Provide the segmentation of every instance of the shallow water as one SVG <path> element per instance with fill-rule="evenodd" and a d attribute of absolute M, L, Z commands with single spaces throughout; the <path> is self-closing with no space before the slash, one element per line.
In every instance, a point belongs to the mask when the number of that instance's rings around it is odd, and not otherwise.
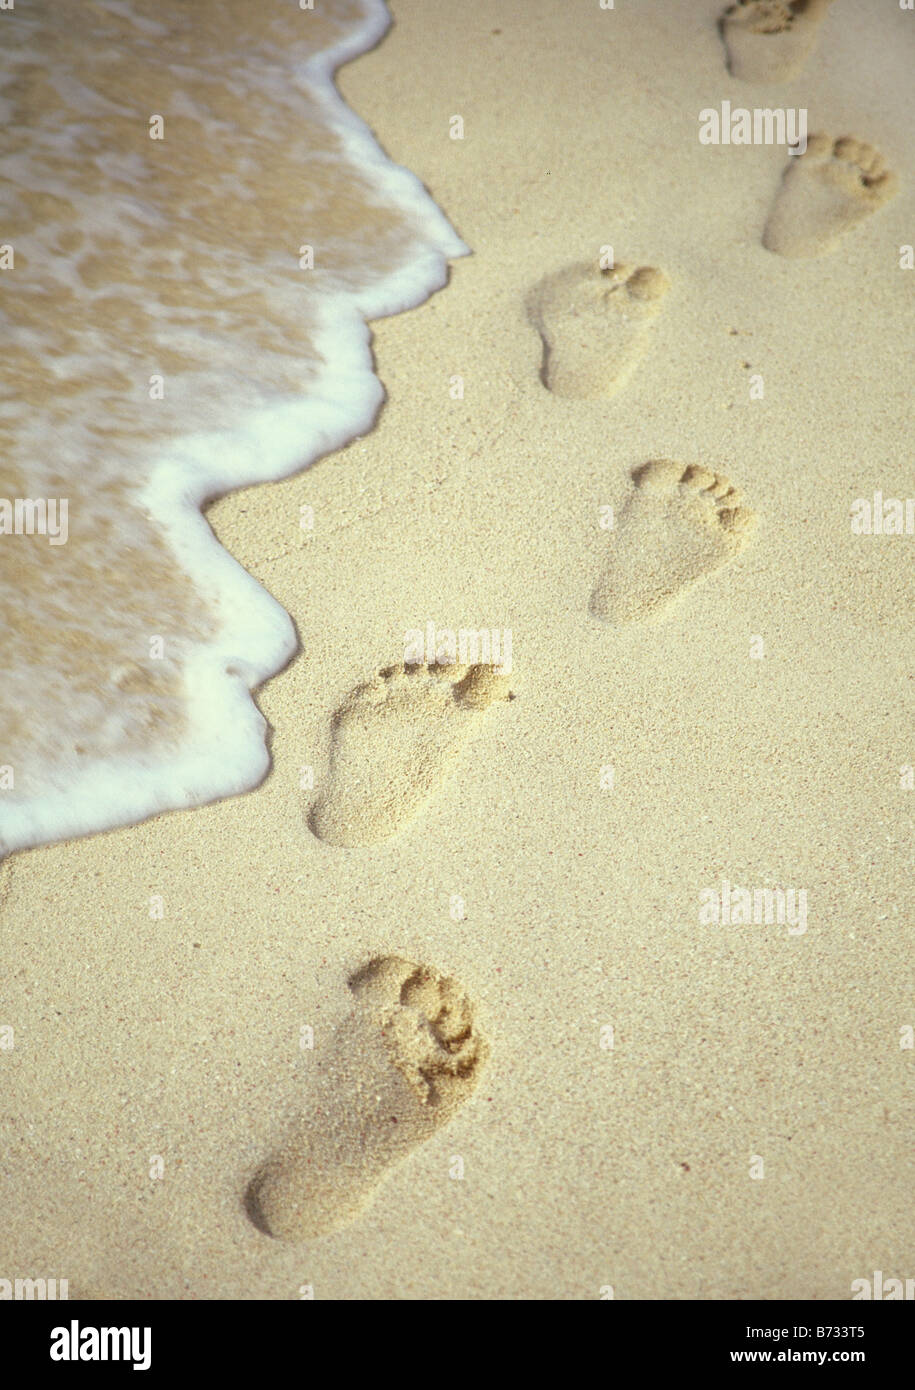
<path fill-rule="evenodd" d="M 0 498 L 12 503 L 0 542 L 0 587 L 4 616 L 4 678 L 0 687 L 0 852 L 131 821 L 252 787 L 266 772 L 265 725 L 248 691 L 287 662 L 296 644 L 287 614 L 218 546 L 199 510 L 201 502 L 237 486 L 287 475 L 370 427 L 383 395 L 372 368 L 366 320 L 412 307 L 445 282 L 446 258 L 467 250 L 415 178 L 389 161 L 332 87 L 332 69 L 378 42 L 390 19 L 380 0 L 321 0 L 317 10 L 300 9 L 295 0 L 160 0 L 156 5 L 84 0 L 76 7 L 34 0 L 0 16 L 0 328 L 4 342 L 0 410 Z"/>

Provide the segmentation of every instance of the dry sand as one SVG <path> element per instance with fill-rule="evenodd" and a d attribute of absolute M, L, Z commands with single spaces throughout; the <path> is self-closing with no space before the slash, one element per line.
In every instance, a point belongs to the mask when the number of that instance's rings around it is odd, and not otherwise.
<path fill-rule="evenodd" d="M 209 514 L 219 538 L 294 616 L 302 652 L 257 698 L 272 729 L 273 772 L 252 795 L 16 857 L 2 869 L 3 1022 L 15 1024 L 15 1048 L 3 1051 L 2 1274 L 69 1277 L 72 1296 L 184 1298 L 357 1298 L 597 1298 L 608 1284 L 619 1298 L 847 1298 L 854 1278 L 913 1274 L 913 1064 L 903 1030 L 914 1025 L 911 854 L 915 792 L 901 786 L 900 768 L 913 763 L 913 536 L 853 536 L 848 513 L 855 498 L 913 493 L 909 423 L 913 272 L 898 265 L 915 223 L 910 87 L 915 15 L 878 2 L 833 4 L 798 77 L 756 86 L 727 73 L 714 3 L 644 1 L 603 11 L 594 0 L 443 4 L 398 0 L 389 38 L 341 74 L 341 89 L 395 159 L 418 173 L 474 252 L 424 307 L 375 326 L 375 356 L 389 399 L 373 432 L 295 479 L 225 498 Z M 328 782 L 334 716 L 355 689 L 403 659 L 404 632 L 436 626 L 512 630 L 511 694 L 455 733 L 454 708 L 427 691 L 392 743 L 392 776 L 422 785 L 399 833 L 356 848 L 317 838 L 308 815 Z M 725 98 L 745 107 L 807 106 L 811 130 L 872 145 L 899 179 L 896 195 L 860 219 L 844 171 L 797 212 L 840 239 L 826 255 L 777 254 L 761 241 L 787 162 L 784 148 L 700 145 L 697 115 Z M 326 1234 L 273 1240 L 248 1217 L 245 1193 L 276 1154 L 324 1165 L 338 1140 L 342 1225 Z M 543 385 L 544 344 L 530 313 L 543 281 L 609 246 L 621 265 L 662 270 L 670 284 L 651 314 L 615 298 L 603 319 L 586 278 L 545 310 L 571 393 Z M 433 1125 L 411 1077 L 436 1075 L 421 1046 L 447 1052 L 461 1028 L 422 1030 L 450 998 L 481 1040 L 472 1082 Z M 721 882 L 806 891 L 807 926 L 699 923 L 701 893 Z M 339 1089 L 326 1083 L 358 1009 L 362 967 L 391 957 L 414 992 L 376 1004 L 395 1069 L 379 1049 L 345 1049 Z M 673 460 L 692 481 L 669 469 L 625 571 L 625 509 L 648 460 Z M 394 1084 L 414 1141 L 383 1147 L 372 1100 Z M 671 516 L 684 592 L 657 612 L 650 595 L 670 574 L 656 546 Z M 607 570 L 631 575 L 623 622 L 595 617 Z M 351 1169 L 387 1165 L 392 1171 L 353 1216 Z M 752 512 L 752 534 L 721 550 L 721 515 Z M 743 495 L 722 509 L 716 474 Z M 299 529 L 301 504 L 314 507 L 314 532 Z M 587 354 L 592 321 L 604 373 Z M 319 1175 L 332 1208 L 335 1177 Z"/>

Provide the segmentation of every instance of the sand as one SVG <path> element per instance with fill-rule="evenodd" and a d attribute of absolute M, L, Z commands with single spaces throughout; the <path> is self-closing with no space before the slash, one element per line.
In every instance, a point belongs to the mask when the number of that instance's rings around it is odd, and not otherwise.
<path fill-rule="evenodd" d="M 912 932 L 913 731 L 913 536 L 852 534 L 854 499 L 912 493 L 909 418 L 913 274 L 899 260 L 912 235 L 915 171 L 907 128 L 915 15 L 886 4 L 833 4 L 794 78 L 753 83 L 728 74 L 715 3 L 442 5 L 396 0 L 391 35 L 341 74 L 340 88 L 394 158 L 419 174 L 473 251 L 425 306 L 374 326 L 376 365 L 389 399 L 371 433 L 289 481 L 232 495 L 209 509 L 215 534 L 293 615 L 302 650 L 257 696 L 272 731 L 272 773 L 253 794 L 15 857 L 2 867 L 3 1023 L 15 1025 L 15 1047 L 3 1051 L 2 1274 L 68 1277 L 73 1297 L 538 1299 L 647 1298 L 848 1298 L 855 1278 L 913 1275 Z M 468 712 L 425 670 L 398 678 L 422 683 L 391 747 L 391 775 L 414 796 L 404 813 L 375 801 L 354 844 L 334 843 L 340 815 L 312 810 L 333 785 L 334 740 L 357 691 L 403 661 L 404 633 L 435 627 L 512 631 L 511 697 Z M 727 99 L 745 107 L 804 106 L 831 143 L 802 155 L 785 191 L 785 147 L 700 144 L 698 113 Z M 720 883 L 806 894 L 805 922 L 714 922 L 699 914 Z M 670 285 L 645 320 L 627 285 L 573 280 L 565 310 L 554 279 L 611 247 L 617 264 L 661 272 Z M 650 461 L 660 494 L 629 552 L 623 524 Z M 280 1164 L 278 1233 L 251 1219 L 251 1190 Z M 436 1116 L 422 1087 L 471 1036 L 471 1073 L 451 1071 Z M 863 216 L 860 165 L 879 175 L 875 150 L 898 185 Z M 762 245 L 777 199 L 795 200 L 786 250 Z M 801 171 L 844 138 L 838 175 Z M 674 580 L 660 544 L 668 519 L 679 539 Z M 359 995 L 365 978 L 388 982 L 368 1013 Z M 395 1144 L 377 1130 L 395 1113 L 410 1131 Z M 738 544 L 723 513 L 753 515 Z M 326 1215 L 308 1209 L 309 1162 Z M 314 507 L 314 530 L 300 530 L 301 504 Z M 544 359 L 565 362 L 551 389 Z M 374 714 L 354 721 L 377 741 Z"/>

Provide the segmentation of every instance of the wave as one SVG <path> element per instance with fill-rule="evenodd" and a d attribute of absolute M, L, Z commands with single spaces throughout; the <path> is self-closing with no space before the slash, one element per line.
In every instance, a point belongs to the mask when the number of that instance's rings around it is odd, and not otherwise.
<path fill-rule="evenodd" d="M 371 428 L 384 394 L 373 368 L 368 321 L 416 306 L 447 281 L 447 261 L 468 251 L 415 176 L 391 162 L 334 88 L 334 71 L 378 42 L 391 22 L 381 0 L 323 0 L 320 13 L 288 0 L 162 0 L 153 7 L 113 0 L 82 2 L 78 23 L 52 0 L 0 14 L 4 42 L 0 70 L 0 325 L 4 342 L 0 413 L 0 550 L 5 666 L 0 698 L 0 853 L 123 824 L 251 789 L 267 772 L 266 727 L 250 692 L 285 665 L 297 647 L 294 628 L 284 609 L 218 544 L 201 511 L 206 502 L 230 490 L 291 474 Z"/>

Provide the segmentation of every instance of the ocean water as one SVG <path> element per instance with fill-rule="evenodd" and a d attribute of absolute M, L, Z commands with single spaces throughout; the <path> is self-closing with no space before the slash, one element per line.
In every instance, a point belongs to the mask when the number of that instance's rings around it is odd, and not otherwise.
<path fill-rule="evenodd" d="M 381 0 L 314 0 L 314 10 L 289 0 L 18 0 L 0 18 L 0 560 L 4 656 L 0 698 L 0 852 L 97 830 L 249 789 L 266 773 L 265 725 L 249 692 L 288 662 L 296 643 L 286 612 L 218 545 L 199 508 L 205 501 L 238 486 L 288 475 L 370 427 L 384 394 L 372 368 L 368 320 L 412 308 L 446 282 L 446 260 L 467 250 L 416 178 L 390 161 L 332 86 L 334 69 L 377 43 L 391 20 Z"/>

